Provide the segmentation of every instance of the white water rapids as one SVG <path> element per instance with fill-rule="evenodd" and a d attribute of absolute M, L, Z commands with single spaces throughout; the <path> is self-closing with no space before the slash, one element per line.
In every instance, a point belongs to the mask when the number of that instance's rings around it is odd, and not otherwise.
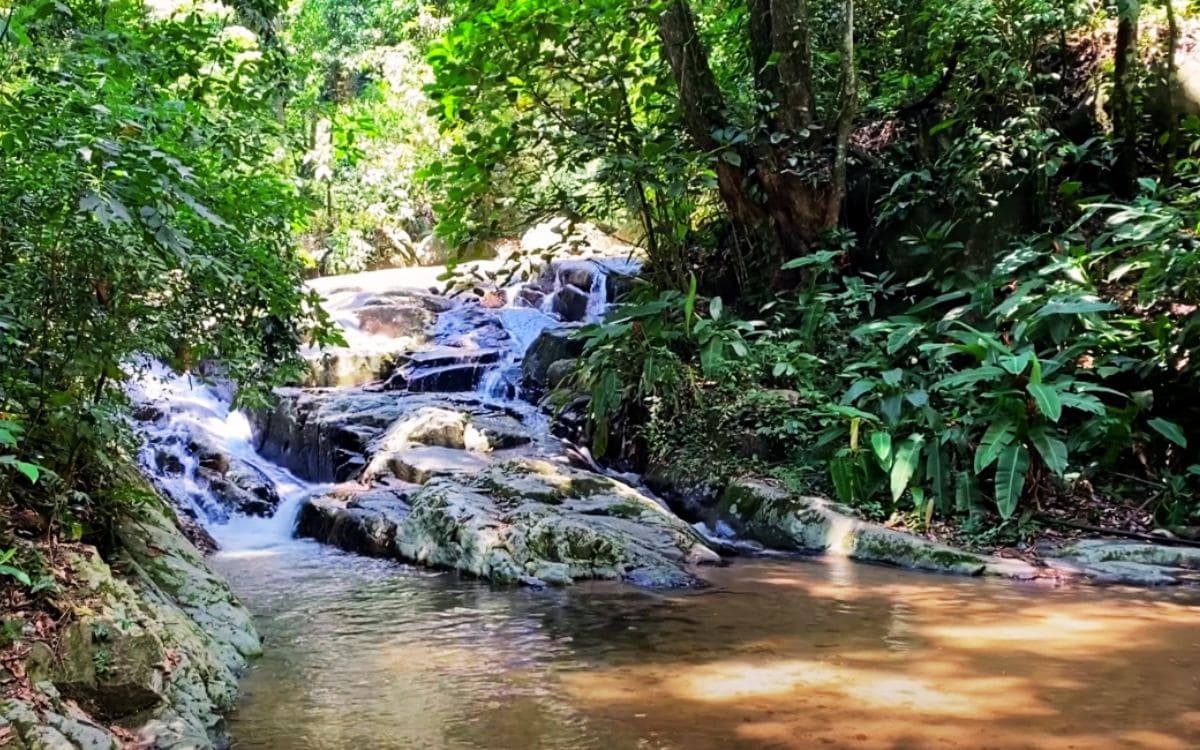
<path fill-rule="evenodd" d="M 136 406 L 153 416 L 137 425 L 146 440 L 140 459 L 144 470 L 183 514 L 205 527 L 225 555 L 263 554 L 291 540 L 296 514 L 303 500 L 328 487 L 308 482 L 257 453 L 252 425 L 247 415 L 231 407 L 232 390 L 228 385 L 174 373 L 160 363 L 150 363 L 127 388 Z M 572 273 L 586 272 L 591 280 L 584 322 L 599 321 L 608 307 L 608 273 L 629 273 L 637 268 L 634 262 L 581 260 L 554 267 L 553 287 L 536 306 L 519 296 L 522 285 L 515 284 L 504 291 L 505 306 L 486 310 L 476 300 L 456 301 L 437 317 L 429 345 L 462 347 L 465 352 L 482 347 L 471 338 L 483 327 L 492 331 L 489 344 L 498 344 L 499 356 L 480 377 L 474 396 L 484 402 L 521 413 L 528 427 L 548 431 L 547 421 L 533 406 L 518 399 L 521 361 L 529 347 L 545 329 L 562 324 L 554 301 Z M 352 351 L 396 351 L 410 348 L 409 342 L 363 331 L 354 313 L 363 300 L 404 291 L 428 292 L 437 269 L 399 269 L 317 280 L 313 285 L 326 297 Z M 204 454 L 253 478 L 263 495 L 278 495 L 277 509 L 267 517 L 236 512 L 215 497 L 212 480 L 202 464 Z"/>

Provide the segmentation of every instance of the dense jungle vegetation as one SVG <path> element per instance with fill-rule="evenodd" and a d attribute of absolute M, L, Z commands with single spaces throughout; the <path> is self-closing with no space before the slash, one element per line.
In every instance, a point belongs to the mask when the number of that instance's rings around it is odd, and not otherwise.
<path fill-rule="evenodd" d="M 945 522 L 983 542 L 1011 539 L 1055 518 L 1191 536 L 1200 524 L 1197 416 L 1200 279 L 1196 241 L 1200 130 L 1194 9 L 1186 2 L 1067 0 L 489 0 L 309 0 L 218 3 L 52 0 L 0 4 L 0 494 L 7 504 L 3 534 L 49 532 L 69 538 L 102 536 L 105 517 L 131 499 L 122 477 L 132 448 L 120 384 L 142 355 L 233 376 L 247 404 L 295 376 L 299 343 L 332 341 L 331 325 L 300 283 L 306 275 L 469 258 L 546 217 L 562 214 L 608 226 L 646 251 L 645 280 L 605 323 L 583 331 L 588 348 L 570 387 L 589 392 L 594 453 L 637 469 L 671 466 L 699 484 L 754 470 L 918 529 Z"/>

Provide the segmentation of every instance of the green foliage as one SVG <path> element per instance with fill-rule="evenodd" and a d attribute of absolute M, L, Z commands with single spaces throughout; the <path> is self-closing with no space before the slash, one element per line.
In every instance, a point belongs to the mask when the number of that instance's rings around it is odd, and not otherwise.
<path fill-rule="evenodd" d="M 22 585 L 26 587 L 32 586 L 32 582 L 28 573 L 20 568 L 10 564 L 16 554 L 17 550 L 15 548 L 0 552 L 0 576 L 5 576 L 13 578 Z"/>
<path fill-rule="evenodd" d="M 303 292 L 292 232 L 301 208 L 280 160 L 282 133 L 271 109 L 276 71 L 256 36 L 223 7 L 182 5 L 157 11 L 139 2 L 76 1 L 17 4 L 7 12 L 0 54 L 6 73 L 0 88 L 0 276 L 0 470 L 0 494 L 38 502 L 68 528 L 93 513 L 85 488 L 101 487 L 127 457 L 129 444 L 119 385 L 143 355 L 160 358 L 182 369 L 209 362 L 242 386 L 238 397 L 253 403 L 273 385 L 299 372 L 298 346 L 305 340 L 326 338 L 327 324 L 314 296 Z"/>
<path fill-rule="evenodd" d="M 526 0 L 496 3 L 484 1 L 461 2 L 456 8 L 456 24 L 430 54 L 435 77 L 430 92 L 451 143 L 447 159 L 430 164 L 425 173 L 438 200 L 439 232 L 454 244 L 506 235 L 546 215 L 567 213 L 632 227 L 678 284 L 688 278 L 681 254 L 694 210 L 712 184 L 713 176 L 683 137 L 676 100 L 654 27 L 656 11 L 651 5 L 612 0 L 582 4 Z"/>
<path fill-rule="evenodd" d="M 445 147 L 423 93 L 430 72 L 424 56 L 435 38 L 441 34 L 446 24 L 437 6 L 416 1 L 348 3 L 337 0 L 305 0 L 294 5 L 284 23 L 289 50 L 292 94 L 286 110 L 288 141 L 298 162 L 297 173 L 308 219 L 302 238 L 309 261 L 322 273 L 352 272 L 371 268 L 443 261 L 436 253 L 422 252 L 421 242 L 434 230 L 429 197 L 415 174 L 440 158 Z"/>

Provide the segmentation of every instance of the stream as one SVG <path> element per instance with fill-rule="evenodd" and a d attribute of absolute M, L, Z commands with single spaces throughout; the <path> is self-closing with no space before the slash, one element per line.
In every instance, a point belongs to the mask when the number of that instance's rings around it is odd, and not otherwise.
<path fill-rule="evenodd" d="M 350 554 L 292 535 L 300 503 L 329 485 L 304 479 L 259 455 L 250 419 L 228 407 L 228 392 L 151 368 L 132 395 L 166 414 L 148 427 L 144 465 L 184 514 L 203 526 L 222 548 L 211 559 L 256 617 L 266 651 L 243 681 L 243 701 L 229 723 L 235 748 L 246 750 L 587 750 L 670 750 L 858 748 L 865 750 L 940 748 L 1148 748 L 1168 750 L 1200 747 L 1200 597 L 1189 589 L 1128 590 L 944 577 L 855 564 L 846 560 L 752 555 L 697 572 L 706 587 L 657 591 L 614 582 L 586 582 L 563 588 L 497 587 L 457 574 Z M 540 331 L 564 316 L 559 294 L 578 294 L 582 284 L 567 284 L 568 267 L 538 299 L 507 290 L 502 310 L 458 303 L 440 312 L 428 346 L 499 349 L 456 393 L 521 416 L 525 427 L 546 432 L 546 419 L 517 397 L 521 356 Z M 386 347 L 388 337 L 360 329 L 352 312 L 381 293 L 342 279 L 322 288 L 355 348 Z M 203 448 L 207 441 L 256 482 L 234 510 L 218 500 Z M 594 271 L 576 317 L 593 321 L 604 311 L 606 270 Z M 409 371 L 408 382 L 444 382 L 468 366 L 440 359 L 436 369 Z M 429 273 L 386 272 L 386 286 L 428 287 Z M 532 442 L 542 457 L 558 450 L 547 433 Z"/>

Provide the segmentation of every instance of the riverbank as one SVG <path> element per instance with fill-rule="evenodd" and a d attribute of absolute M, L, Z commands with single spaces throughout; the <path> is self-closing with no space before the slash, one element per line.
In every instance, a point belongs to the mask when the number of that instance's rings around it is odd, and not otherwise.
<path fill-rule="evenodd" d="M 153 747 L 165 750 L 204 749 L 226 744 L 223 716 L 236 705 L 239 678 L 251 659 L 261 654 L 261 642 L 249 615 L 223 579 L 212 572 L 202 554 L 187 541 L 157 494 L 145 487 L 138 507 L 116 523 L 114 546 L 105 561 L 94 547 L 68 543 L 40 549 L 52 579 L 37 581 L 36 601 L 11 591 L 5 613 L 5 634 L 9 641 L 0 657 L 0 748 L 7 750 L 116 750 L 128 747 Z"/>

